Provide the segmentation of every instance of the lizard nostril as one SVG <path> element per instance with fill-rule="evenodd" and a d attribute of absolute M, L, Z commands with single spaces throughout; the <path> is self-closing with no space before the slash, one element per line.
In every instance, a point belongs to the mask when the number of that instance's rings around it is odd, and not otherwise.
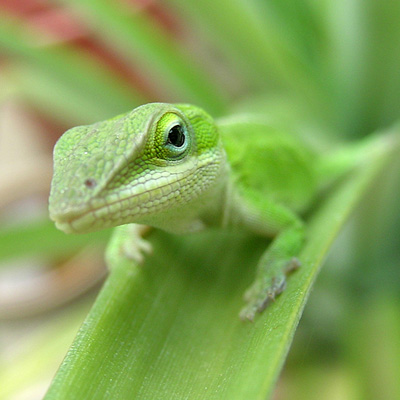
<path fill-rule="evenodd" d="M 90 178 L 86 180 L 85 181 L 84 183 L 87 188 L 94 188 L 97 184 L 96 180 L 91 178 Z"/>

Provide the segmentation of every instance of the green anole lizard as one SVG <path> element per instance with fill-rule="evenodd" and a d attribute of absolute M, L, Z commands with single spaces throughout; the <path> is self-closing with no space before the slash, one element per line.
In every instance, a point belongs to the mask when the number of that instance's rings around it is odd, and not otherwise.
<path fill-rule="evenodd" d="M 84 233 L 117 226 L 106 252 L 106 259 L 111 269 L 118 257 L 129 257 L 134 265 L 140 263 L 151 245 L 143 238 L 143 224 L 174 233 L 192 232 L 211 227 L 247 230 L 262 236 L 275 238 L 260 259 L 254 282 L 245 294 L 246 304 L 240 313 L 241 318 L 251 320 L 284 290 L 288 273 L 300 266 L 297 257 L 305 239 L 304 223 L 299 216 L 313 201 L 325 176 L 324 171 L 331 171 L 330 175 L 339 175 L 355 163 L 357 151 L 343 154 L 335 161 L 319 158 L 294 136 L 270 127 L 266 123 L 249 118 L 233 118 L 215 122 L 205 111 L 193 105 L 152 103 L 137 108 L 130 112 L 106 121 L 70 129 L 57 142 L 54 153 L 54 172 L 49 203 L 50 215 L 57 227 L 67 233 Z"/>

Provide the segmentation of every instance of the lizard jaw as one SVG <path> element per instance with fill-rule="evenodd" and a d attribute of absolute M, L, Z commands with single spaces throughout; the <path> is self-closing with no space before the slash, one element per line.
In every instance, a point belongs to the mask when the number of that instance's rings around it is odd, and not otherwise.
<path fill-rule="evenodd" d="M 105 204 L 97 208 L 90 208 L 79 211 L 56 214 L 50 214 L 50 218 L 54 221 L 57 228 L 67 234 L 72 233 L 88 233 L 121 225 L 121 219 L 118 214 L 114 215 L 110 213 L 109 204 Z M 124 222 L 129 224 L 129 221 Z"/>
<path fill-rule="evenodd" d="M 81 214 L 77 216 L 65 215 L 50 215 L 50 219 L 54 221 L 57 228 L 67 234 L 74 233 L 87 233 L 98 229 L 91 229 L 91 225 L 96 221 L 91 217 L 92 213 L 88 211 L 88 213 Z"/>

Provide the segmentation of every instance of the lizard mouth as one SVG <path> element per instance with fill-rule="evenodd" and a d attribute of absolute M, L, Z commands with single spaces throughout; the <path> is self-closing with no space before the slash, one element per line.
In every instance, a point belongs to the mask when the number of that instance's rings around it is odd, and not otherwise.
<path fill-rule="evenodd" d="M 150 210 L 150 203 L 160 200 L 154 195 L 160 193 L 160 187 L 149 190 L 144 190 L 129 196 L 116 200 L 94 205 L 89 203 L 87 207 L 79 209 L 64 211 L 60 213 L 55 212 L 50 213 L 50 217 L 55 223 L 56 227 L 65 233 L 88 233 L 117 226 L 122 224 L 131 223 L 140 215 L 146 215 Z"/>
<path fill-rule="evenodd" d="M 93 215 L 93 211 L 88 211 L 77 215 L 66 214 L 60 215 L 50 215 L 50 218 L 54 221 L 57 228 L 67 234 L 74 233 L 86 233 L 98 230 L 93 226 L 96 219 L 90 217 Z"/>
<path fill-rule="evenodd" d="M 119 214 L 114 216 L 110 212 L 110 204 L 105 204 L 96 208 L 88 208 L 83 210 L 75 211 L 59 214 L 50 214 L 50 218 L 54 221 L 57 228 L 67 234 L 73 233 L 75 234 L 84 233 L 88 233 L 116 226 L 120 224 Z"/>
<path fill-rule="evenodd" d="M 89 210 L 85 212 L 75 216 L 51 216 L 51 219 L 54 221 L 57 228 L 65 233 L 69 234 L 72 233 L 77 234 L 84 233 L 88 233 L 112 227 L 119 225 L 118 221 L 111 220 L 109 215 L 106 217 L 108 210 L 107 206 L 94 210 Z"/>
<path fill-rule="evenodd" d="M 156 215 L 164 211 L 181 205 L 187 201 L 182 194 L 183 190 L 182 179 L 190 176 L 191 168 L 183 174 L 178 174 L 172 179 L 165 180 L 162 184 L 158 183 L 155 187 L 151 187 L 141 184 L 135 185 L 135 190 L 124 194 L 120 193 L 117 197 L 112 199 L 111 196 L 102 200 L 98 198 L 94 198 L 85 205 L 68 210 L 51 210 L 50 217 L 55 223 L 56 227 L 66 233 L 87 233 L 124 224 L 133 223 L 148 223 L 142 220 L 149 215 Z"/>

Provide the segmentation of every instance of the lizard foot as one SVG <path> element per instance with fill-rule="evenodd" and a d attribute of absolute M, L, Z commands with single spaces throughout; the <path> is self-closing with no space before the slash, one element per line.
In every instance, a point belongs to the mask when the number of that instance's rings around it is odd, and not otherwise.
<path fill-rule="evenodd" d="M 130 224 L 132 225 L 126 225 L 119 227 L 115 230 L 107 249 L 106 254 L 106 260 L 110 270 L 114 265 L 118 265 L 119 261 L 125 259 L 132 261 L 134 265 L 139 265 L 143 263 L 146 255 L 152 252 L 152 247 L 150 243 L 142 237 L 149 232 L 148 226 Z"/>
<path fill-rule="evenodd" d="M 256 314 L 262 312 L 271 303 L 275 301 L 276 297 L 280 295 L 286 288 L 286 278 L 290 273 L 299 268 L 300 264 L 299 260 L 297 258 L 293 258 L 288 262 L 286 262 L 283 269 L 271 276 L 267 273 L 263 276 L 259 276 L 256 280 L 244 294 L 244 300 L 248 303 L 241 311 L 239 315 L 242 320 L 246 320 L 253 321 Z"/>
<path fill-rule="evenodd" d="M 152 246 L 150 242 L 140 237 L 135 237 L 133 238 L 129 238 L 125 240 L 122 244 L 122 248 L 121 249 L 124 256 L 138 264 L 143 264 L 146 254 L 152 254 Z"/>

